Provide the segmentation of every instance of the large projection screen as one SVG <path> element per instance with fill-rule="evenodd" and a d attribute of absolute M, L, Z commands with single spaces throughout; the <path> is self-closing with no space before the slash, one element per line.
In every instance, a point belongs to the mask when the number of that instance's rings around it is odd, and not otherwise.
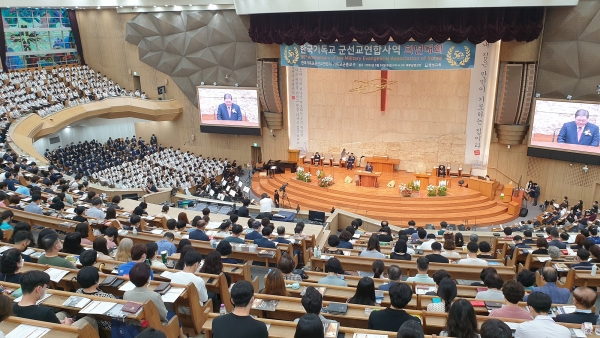
<path fill-rule="evenodd" d="M 197 89 L 199 110 L 201 127 L 202 132 L 249 135 L 260 135 L 261 130 L 260 111 L 257 88 L 219 87 L 198 86 Z"/>

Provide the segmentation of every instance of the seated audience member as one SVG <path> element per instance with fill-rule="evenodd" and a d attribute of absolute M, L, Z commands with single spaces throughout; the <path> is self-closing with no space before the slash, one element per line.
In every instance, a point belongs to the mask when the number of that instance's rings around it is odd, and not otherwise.
<path fill-rule="evenodd" d="M 464 238 L 463 234 L 459 232 L 454 235 L 455 243 L 455 247 L 458 248 L 463 248 L 464 244 Z"/>
<path fill-rule="evenodd" d="M 305 314 L 298 321 L 295 329 L 294 338 L 324 338 L 324 326 L 322 322 L 319 317 L 315 314 Z"/>
<path fill-rule="evenodd" d="M 548 253 L 550 257 L 552 262 L 563 262 L 565 261 L 560 259 L 562 253 L 558 247 L 554 246 L 552 246 L 548 248 Z"/>
<path fill-rule="evenodd" d="M 260 221 L 253 221 L 252 224 L 252 231 L 246 234 L 245 237 L 246 240 L 254 240 L 262 237 L 262 235 L 260 231 L 261 226 L 262 226 Z"/>
<path fill-rule="evenodd" d="M 163 251 L 167 251 L 167 256 L 170 256 L 176 253 L 177 249 L 173 242 L 175 238 L 174 234 L 168 231 L 163 234 L 163 237 L 161 241 L 155 243 L 158 245 L 158 254 L 160 255 Z"/>
<path fill-rule="evenodd" d="M 436 285 L 436 290 L 434 291 L 430 291 L 426 292 L 426 295 L 437 295 L 437 290 L 439 287 L 440 282 L 444 279 L 449 278 L 451 278 L 451 276 L 446 270 L 442 269 L 436 271 L 433 276 L 433 279 Z"/>
<path fill-rule="evenodd" d="M 262 237 L 255 239 L 254 240 L 254 244 L 258 245 L 258 247 L 263 248 L 276 248 L 277 244 L 269 239 L 273 229 L 270 227 L 263 227 L 261 231 L 262 235 Z"/>
<path fill-rule="evenodd" d="M 206 257 L 200 272 L 209 274 L 218 275 L 223 273 L 225 277 L 229 286 L 231 283 L 231 277 L 229 273 L 223 271 L 223 263 L 221 258 L 221 254 L 216 250 L 209 253 Z"/>
<path fill-rule="evenodd" d="M 446 278 L 441 280 L 437 289 L 437 294 L 440 298 L 442 302 L 436 303 L 431 303 L 427 305 L 427 312 L 444 312 L 448 313 L 453 301 L 457 295 L 457 288 L 456 284 L 451 278 Z"/>
<path fill-rule="evenodd" d="M 351 233 L 345 230 L 341 232 L 339 236 L 340 242 L 337 247 L 341 249 L 353 249 L 353 246 L 351 242 L 350 244 L 350 240 L 352 239 L 352 237 Z"/>
<path fill-rule="evenodd" d="M 79 260 L 79 261 L 83 268 L 84 267 L 93 266 L 97 263 L 97 259 L 98 255 L 96 251 L 92 249 L 88 250 L 86 250 L 80 255 Z"/>
<path fill-rule="evenodd" d="M 578 263 L 572 264 L 571 267 L 572 269 L 581 270 L 591 270 L 592 266 L 596 265 L 595 264 L 588 261 L 590 257 L 590 253 L 588 250 L 584 249 L 579 249 L 577 252 L 577 257 L 576 259 Z"/>
<path fill-rule="evenodd" d="M 540 269 L 542 277 L 545 283 L 545 285 L 541 287 L 533 287 L 532 294 L 535 292 L 539 292 L 543 293 L 547 295 L 551 298 L 551 302 L 555 304 L 567 304 L 570 294 L 569 289 L 557 287 L 556 283 L 558 276 L 556 269 L 552 267 L 544 267 Z M 524 300 L 527 301 L 530 294 L 529 296 L 525 296 Z"/>
<path fill-rule="evenodd" d="M 556 246 L 560 249 L 566 249 L 566 243 L 562 242 L 559 235 L 558 229 L 552 229 L 550 233 L 551 239 L 551 240 L 548 244 L 548 246 Z"/>
<path fill-rule="evenodd" d="M 461 255 L 457 252 L 455 251 L 456 247 L 455 245 L 455 241 L 451 239 L 446 239 L 444 242 L 443 247 L 444 251 L 440 254 L 443 256 L 449 259 L 457 260 L 461 258 Z"/>
<path fill-rule="evenodd" d="M 292 257 L 285 253 L 281 256 L 279 263 L 278 261 L 278 267 L 281 271 L 283 273 L 285 281 L 286 280 L 302 282 L 302 278 L 300 274 L 297 274 L 293 273 L 293 272 L 295 268 L 295 264 L 292 258 Z"/>
<path fill-rule="evenodd" d="M 523 298 L 525 294 L 525 290 L 522 284 L 515 280 L 507 280 L 502 287 L 502 291 L 504 298 L 504 304 L 501 308 L 492 310 L 488 316 L 492 317 L 511 318 L 529 320 L 532 318 L 529 312 L 519 306 L 518 304 Z"/>
<path fill-rule="evenodd" d="M 193 232 L 189 232 L 189 239 L 199 240 L 204 241 L 210 241 L 209 237 L 206 235 L 205 230 L 207 224 L 208 223 L 203 220 L 199 219 L 201 220 L 197 220 L 196 225 L 197 228 Z"/>
<path fill-rule="evenodd" d="M 374 306 L 376 303 L 374 282 L 372 278 L 367 277 L 363 277 L 358 282 L 355 294 L 350 298 L 348 299 L 347 303 Z"/>
<path fill-rule="evenodd" d="M 336 321 L 329 320 L 324 317 L 320 314 L 322 307 L 323 309 L 322 299 L 323 297 L 319 291 L 315 288 L 311 286 L 308 286 L 302 298 L 301 303 L 307 314 L 314 314 L 319 316 L 319 318 L 323 324 L 332 322 Z M 293 322 L 298 322 L 300 318 L 296 318 Z"/>
<path fill-rule="evenodd" d="M 284 243 L 282 244 L 287 244 L 292 243 L 287 239 L 285 237 L 285 230 L 286 230 L 284 226 L 278 226 L 276 230 L 277 230 L 277 233 L 278 237 L 274 239 L 273 238 L 273 242 Z"/>
<path fill-rule="evenodd" d="M 78 232 L 74 232 L 72 233 L 68 233 L 65 237 L 63 245 L 61 252 L 74 255 L 81 255 L 81 253 L 86 250 L 81 246 L 81 236 Z"/>
<path fill-rule="evenodd" d="M 127 276 L 130 274 L 130 270 L 138 263 L 145 263 L 147 256 L 147 249 L 146 245 L 138 243 L 134 245 L 131 249 L 131 261 L 123 264 L 118 267 L 118 276 Z M 154 281 L 153 273 L 150 269 L 150 279 Z"/>
<path fill-rule="evenodd" d="M 278 296 L 289 296 L 286 286 L 283 273 L 278 269 L 272 269 L 266 274 L 264 281 L 264 289 L 259 293 Z"/>
<path fill-rule="evenodd" d="M 592 259 L 589 260 L 590 263 L 600 263 L 600 246 L 595 245 L 591 247 L 589 251 L 592 258 Z"/>
<path fill-rule="evenodd" d="M 571 338 L 570 330 L 556 323 L 548 314 L 551 308 L 553 301 L 547 294 L 541 292 L 533 291 L 527 298 L 527 304 L 531 315 L 533 319 L 532 321 L 525 322 L 518 324 L 514 336 L 516 338 L 537 338 L 542 337 L 565 338 Z M 566 292 L 570 291 L 565 289 Z"/>
<path fill-rule="evenodd" d="M 431 248 L 433 253 L 425 256 L 428 260 L 429 262 L 438 263 L 449 263 L 449 259 L 441 255 L 442 246 L 440 242 L 435 242 L 431 244 Z"/>
<path fill-rule="evenodd" d="M 221 255 L 221 259 L 222 263 L 235 264 L 239 264 L 238 260 L 231 258 L 227 257 L 233 252 L 230 242 L 223 240 L 224 241 L 220 241 L 216 248 L 216 251 Z"/>
<path fill-rule="evenodd" d="M 567 314 L 559 314 L 554 319 L 555 322 L 581 324 L 585 322 L 591 322 L 593 325 L 598 319 L 598 314 L 593 313 L 592 309 L 595 304 L 597 297 L 597 292 L 587 287 L 577 287 L 573 292 L 573 304 L 576 308 L 575 312 Z"/>
<path fill-rule="evenodd" d="M 232 227 L 231 232 L 231 236 L 225 238 L 224 241 L 226 241 L 232 243 L 244 244 L 245 242 L 243 238 L 240 238 L 241 233 L 243 232 L 243 228 L 241 225 L 237 224 L 233 224 Z"/>
<path fill-rule="evenodd" d="M 92 207 L 87 210 L 86 213 L 87 216 L 98 219 L 105 219 L 106 215 L 102 210 L 101 208 L 102 204 L 102 200 L 98 197 L 96 197 L 90 202 L 92 203 Z"/>
<path fill-rule="evenodd" d="M 524 288 L 526 293 L 527 292 L 531 292 L 536 282 L 536 277 L 535 273 L 529 270 L 525 269 L 524 269 L 517 275 L 516 279 Z"/>
<path fill-rule="evenodd" d="M 513 233 L 512 228 L 507 228 L 509 227 L 505 228 L 504 227 L 503 231 L 505 235 L 505 238 L 503 239 L 513 239 L 512 233 L 512 231 Z"/>
<path fill-rule="evenodd" d="M 334 254 L 343 255 L 344 253 L 345 252 L 337 248 L 340 243 L 340 240 L 338 236 L 334 234 L 335 235 L 330 235 L 328 238 L 328 245 L 327 249 L 323 251 L 323 253 L 328 254 Z"/>
<path fill-rule="evenodd" d="M 146 243 L 147 253 L 146 262 L 149 262 L 151 267 L 158 268 L 166 269 L 167 268 L 165 264 L 166 263 L 163 263 L 161 255 L 159 255 L 158 250 L 158 246 L 156 242 L 148 242 Z"/>
<path fill-rule="evenodd" d="M 527 249 L 529 249 L 532 247 L 527 244 L 523 242 L 523 238 L 519 235 L 517 235 L 513 237 L 513 241 L 515 245 L 515 247 Z"/>
<path fill-rule="evenodd" d="M 163 300 L 162 299 L 160 294 L 151 290 L 147 286 L 152 274 L 150 266 L 143 262 L 132 262 L 134 263 L 129 270 L 128 273 L 130 281 L 135 285 L 134 289 L 125 292 L 123 296 L 124 300 L 143 303 L 149 300 L 153 302 L 156 306 L 162 323 L 164 324 L 168 322 L 167 314 L 167 310 Z M 135 250 L 137 245 L 141 245 L 145 250 L 145 245 L 141 244 L 136 244 L 133 249 Z"/>
<path fill-rule="evenodd" d="M 107 247 L 109 251 L 114 249 L 117 248 L 116 240 L 118 239 L 118 232 L 117 228 L 110 226 L 105 230 L 104 235 L 104 237 L 107 241 Z"/>
<path fill-rule="evenodd" d="M 429 277 L 428 273 L 427 272 L 429 268 L 429 262 L 427 258 L 423 257 L 419 257 L 416 262 L 417 264 L 417 272 L 416 276 L 407 278 L 406 282 L 429 283 L 433 284 L 434 282 L 433 278 Z"/>
<path fill-rule="evenodd" d="M 479 338 L 478 329 L 476 317 L 474 309 L 470 302 L 465 299 L 459 299 L 452 304 L 448 313 L 446 325 L 444 330 L 440 332 L 439 336 L 470 338 Z"/>
<path fill-rule="evenodd" d="M 75 232 L 79 233 L 81 238 L 81 244 L 84 245 L 92 245 L 92 241 L 88 240 L 89 234 L 89 227 L 87 223 L 78 223 L 75 228 Z"/>
<path fill-rule="evenodd" d="M 570 246 L 571 250 L 577 250 L 581 248 L 583 248 L 583 244 L 586 239 L 586 236 L 580 233 L 575 238 L 574 244 L 571 244 Z"/>
<path fill-rule="evenodd" d="M 471 242 L 478 243 L 478 239 L 479 239 L 477 234 L 471 234 L 469 237 L 469 242 Z"/>
<path fill-rule="evenodd" d="M 411 255 L 407 253 L 408 249 L 406 240 L 399 239 L 396 243 L 394 247 L 393 251 L 390 256 L 391 259 L 404 260 L 410 261 L 411 259 Z"/>
<path fill-rule="evenodd" d="M 344 270 L 343 270 L 340 262 L 337 258 L 333 257 L 327 261 L 325 267 L 325 271 L 328 275 L 318 280 L 318 284 L 332 285 L 337 286 L 342 286 L 346 287 L 347 283 L 342 279 L 338 276 L 344 274 Z"/>
<path fill-rule="evenodd" d="M 21 252 L 17 249 L 13 248 L 3 252 L 0 258 L 0 281 L 19 284 L 19 280 L 22 274 L 20 271 L 23 265 L 23 262 L 21 256 Z"/>
<path fill-rule="evenodd" d="M 163 332 L 151 327 L 149 327 L 140 332 L 135 338 L 167 338 L 166 334 Z"/>
<path fill-rule="evenodd" d="M 243 205 L 239 208 L 237 210 L 237 215 L 240 217 L 249 217 L 249 212 L 248 207 L 251 201 L 249 200 L 251 199 L 245 199 L 242 201 Z"/>
<path fill-rule="evenodd" d="M 41 195 L 37 194 L 34 194 L 31 198 L 31 202 L 27 205 L 24 207 L 24 211 L 27 212 L 43 215 L 43 210 L 40 206 L 40 205 L 43 201 Z M 75 216 L 73 219 L 75 220 Z"/>
<path fill-rule="evenodd" d="M 99 273 L 97 268 L 91 266 L 87 266 L 79 270 L 77 276 L 77 281 L 81 288 L 77 289 L 75 293 L 98 297 L 115 299 L 116 297 L 99 289 Z M 98 324 L 101 329 L 111 330 L 111 325 L 110 321 L 99 320 Z"/>
<path fill-rule="evenodd" d="M 422 324 L 418 321 L 412 320 L 408 320 L 403 323 L 400 327 L 397 334 L 396 338 L 424 338 L 424 333 Z"/>
<path fill-rule="evenodd" d="M 487 266 L 488 264 L 486 260 L 477 257 L 477 254 L 479 249 L 479 245 L 475 242 L 469 242 L 467 245 L 467 251 L 468 249 L 467 258 L 462 259 L 458 261 L 458 264 L 476 265 Z"/>
<path fill-rule="evenodd" d="M 14 214 L 11 210 L 4 210 L 0 215 L 0 222 L 1 220 L 0 230 L 6 231 L 7 230 L 14 230 L 13 226 L 11 225 Z"/>
<path fill-rule="evenodd" d="M 401 281 L 402 274 L 402 270 L 399 266 L 395 265 L 390 265 L 388 269 L 388 276 L 389 282 L 381 285 L 378 288 L 378 290 L 387 291 L 389 291 L 389 288 L 395 283 L 400 283 Z"/>
<path fill-rule="evenodd" d="M 411 301 L 413 293 L 411 288 L 408 284 L 402 283 L 395 283 L 389 288 L 390 306 L 383 310 L 370 312 L 368 323 L 368 329 L 376 330 L 397 332 L 402 324 L 406 321 L 412 320 L 421 322 L 418 318 L 405 312 L 404 307 Z"/>
<path fill-rule="evenodd" d="M 513 337 L 511 328 L 507 324 L 500 320 L 496 319 L 488 319 L 483 322 L 480 328 L 480 338 L 511 338 Z"/>
<path fill-rule="evenodd" d="M 195 285 L 201 304 L 203 304 L 208 301 L 208 294 L 204 280 L 200 277 L 194 274 L 198 271 L 202 257 L 202 256 L 199 252 L 192 250 L 184 254 L 186 255 L 180 259 L 184 261 L 184 267 L 182 271 L 175 272 L 171 276 L 171 283 L 178 284 L 187 285 L 192 282 Z"/>
<path fill-rule="evenodd" d="M 486 259 L 493 259 L 493 257 L 491 253 L 491 246 L 487 241 L 483 241 L 479 243 L 479 250 L 480 254 L 477 255 L 477 258 Z"/>
<path fill-rule="evenodd" d="M 13 315 L 17 317 L 25 318 L 45 322 L 57 324 L 61 324 L 83 328 L 86 324 L 90 324 L 97 332 L 98 328 L 96 320 L 87 316 L 75 321 L 64 312 L 55 313 L 52 308 L 36 304 L 46 295 L 50 282 L 50 276 L 45 272 L 38 270 L 31 270 L 26 272 L 21 276 L 20 283 L 23 295 L 20 301 L 13 304 Z"/>
<path fill-rule="evenodd" d="M 381 250 L 379 242 L 379 237 L 377 234 L 373 234 L 369 239 L 367 243 L 367 248 L 362 251 L 359 256 L 361 257 L 378 258 L 382 259 L 386 256 L 380 252 Z"/>
<path fill-rule="evenodd" d="M 393 242 L 392 231 L 386 224 L 386 226 L 382 226 L 379 230 L 379 235 L 378 233 L 379 241 L 382 242 Z M 384 222 L 387 224 L 387 221 L 381 221 Z"/>
<path fill-rule="evenodd" d="M 214 318 L 212 325 L 213 338 L 249 337 L 262 338 L 268 338 L 268 333 L 266 325 L 262 322 L 253 319 L 250 315 L 250 311 L 254 298 L 254 288 L 250 282 L 243 280 L 235 283 L 231 289 L 231 301 L 234 306 L 234 310 L 228 314 Z"/>
<path fill-rule="evenodd" d="M 547 240 L 543 237 L 538 237 L 538 239 L 536 241 L 536 245 L 537 249 L 532 252 L 532 254 L 543 255 L 547 255 L 548 253 L 548 244 Z"/>
<path fill-rule="evenodd" d="M 33 237 L 30 231 L 23 230 L 19 230 L 13 233 L 13 238 L 14 248 L 18 249 L 21 253 L 21 258 L 26 262 L 30 262 L 32 261 L 30 256 L 23 253 L 25 251 L 29 248 L 30 244 L 32 246 L 35 244 L 32 237 Z M 17 228 L 19 225 L 17 223 Z M 10 244 L 10 239 L 9 242 Z"/>
<path fill-rule="evenodd" d="M 87 222 L 87 218 L 83 216 L 84 211 L 86 210 L 85 207 L 81 206 L 77 206 L 75 209 L 76 216 L 73 217 L 73 220 L 79 222 Z"/>
<path fill-rule="evenodd" d="M 441 222 L 440 223 L 440 230 L 438 230 L 437 235 L 442 236 L 447 231 L 448 223 L 444 221 L 443 221 Z"/>
<path fill-rule="evenodd" d="M 120 241 L 116 251 L 115 260 L 121 262 L 127 262 L 131 261 L 131 253 L 133 246 L 133 242 L 130 238 L 125 238 Z"/>
<path fill-rule="evenodd" d="M 427 234 L 427 241 L 423 242 L 421 245 L 421 249 L 425 251 L 426 249 L 427 251 L 432 249 L 431 246 L 434 243 L 436 243 L 436 238 L 435 234 Z"/>
<path fill-rule="evenodd" d="M 383 261 L 381 260 L 374 260 L 372 264 L 373 277 L 371 278 L 385 278 L 384 274 L 385 270 L 385 265 Z"/>
<path fill-rule="evenodd" d="M 56 233 L 51 233 L 51 234 L 44 236 L 41 241 L 45 252 L 43 255 L 38 258 L 38 264 L 45 264 L 53 266 L 73 269 L 77 269 L 75 265 L 66 259 L 58 256 L 59 252 L 61 251 L 63 247 L 61 242 Z"/>
<path fill-rule="evenodd" d="M 115 209 L 119 210 L 123 209 L 119 204 L 121 200 L 121 196 L 117 195 L 116 195 L 112 197 L 111 202 L 107 203 L 106 207 L 111 207 Z"/>
<path fill-rule="evenodd" d="M 536 242 L 532 237 L 532 231 L 530 230 L 525 230 L 523 233 L 524 238 L 523 240 L 523 244 L 529 245 L 536 244 Z"/>
<path fill-rule="evenodd" d="M 503 301 L 504 297 L 502 290 L 503 284 L 504 283 L 502 279 L 498 274 L 494 273 L 490 273 L 485 277 L 484 284 L 489 290 L 483 291 L 479 291 L 474 299 L 492 300 Z"/>

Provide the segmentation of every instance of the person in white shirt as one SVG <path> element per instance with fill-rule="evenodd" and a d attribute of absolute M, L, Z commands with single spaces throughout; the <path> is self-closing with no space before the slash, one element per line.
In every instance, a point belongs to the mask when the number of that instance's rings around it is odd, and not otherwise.
<path fill-rule="evenodd" d="M 275 206 L 273 200 L 265 193 L 264 192 L 261 196 L 260 205 L 260 213 L 269 213 L 269 215 L 272 211 L 272 208 Z"/>
<path fill-rule="evenodd" d="M 435 241 L 436 243 L 436 238 L 435 234 L 428 234 L 427 237 L 428 240 L 427 241 L 422 243 L 421 245 L 421 249 L 425 251 L 425 250 L 430 251 L 428 250 L 432 250 L 431 246 Z"/>
<path fill-rule="evenodd" d="M 504 282 L 502 278 L 496 273 L 488 273 L 484 280 L 484 284 L 489 289 L 485 291 L 479 291 L 476 295 L 475 299 L 490 300 L 496 300 L 502 302 L 504 301 L 504 295 L 502 289 Z"/>
<path fill-rule="evenodd" d="M 199 270 L 200 264 L 202 257 L 200 253 L 194 250 L 186 252 L 185 257 L 179 258 L 184 260 L 185 265 L 183 271 L 177 272 L 171 275 L 171 283 L 187 285 L 191 282 L 195 285 L 199 296 L 200 303 L 203 304 L 208 300 L 208 295 L 204 280 L 200 277 L 194 274 Z"/>
<path fill-rule="evenodd" d="M 531 315 L 534 319 L 530 321 L 518 324 L 514 336 L 516 338 L 544 338 L 548 337 L 557 338 L 567 338 L 571 337 L 570 331 L 569 329 L 554 322 L 554 320 L 548 314 L 552 305 L 552 300 L 549 296 L 541 292 L 532 292 L 527 299 L 528 308 Z"/>
<path fill-rule="evenodd" d="M 488 265 L 487 261 L 483 259 L 477 258 L 477 254 L 479 249 L 479 245 L 477 243 L 473 242 L 469 242 L 467 246 L 468 254 L 468 258 L 462 259 L 458 262 L 458 264 L 479 265 L 483 266 L 487 266 Z"/>

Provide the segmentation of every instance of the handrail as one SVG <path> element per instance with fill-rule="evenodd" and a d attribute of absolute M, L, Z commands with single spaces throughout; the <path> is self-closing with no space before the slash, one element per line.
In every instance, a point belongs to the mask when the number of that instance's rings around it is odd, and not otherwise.
<path fill-rule="evenodd" d="M 516 180 L 510 177 L 498 169 L 494 167 L 490 167 L 487 169 L 492 169 L 496 171 L 496 172 L 501 174 L 505 177 L 507 178 L 512 182 L 518 183 L 518 180 Z"/>

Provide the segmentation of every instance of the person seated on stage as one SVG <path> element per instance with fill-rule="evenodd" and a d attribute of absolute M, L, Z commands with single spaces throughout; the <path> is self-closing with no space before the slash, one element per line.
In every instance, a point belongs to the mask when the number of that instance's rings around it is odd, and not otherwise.
<path fill-rule="evenodd" d="M 431 248 L 433 253 L 431 254 L 426 255 L 426 259 L 427 258 L 429 262 L 442 263 L 449 263 L 449 259 L 441 255 L 442 246 L 440 242 L 436 242 L 432 243 Z"/>
<path fill-rule="evenodd" d="M 576 308 L 575 312 L 567 314 L 559 314 L 554 319 L 555 322 L 581 324 L 586 322 L 597 323 L 598 315 L 592 312 L 592 309 L 595 304 L 597 297 L 596 292 L 590 288 L 586 287 L 577 287 L 573 292 L 573 304 Z"/>
<path fill-rule="evenodd" d="M 446 173 L 447 173 L 445 165 L 439 165 L 437 172 L 437 176 L 440 177 L 446 177 Z"/>
<path fill-rule="evenodd" d="M 350 152 L 350 156 L 349 154 L 346 164 L 347 170 L 352 170 L 354 166 L 355 161 L 355 157 L 352 152 L 351 154 Z"/>
<path fill-rule="evenodd" d="M 314 161 L 315 166 L 316 165 L 319 165 L 321 160 L 321 156 L 317 151 L 313 157 Z"/>
<path fill-rule="evenodd" d="M 365 171 L 368 172 L 373 172 L 373 167 L 370 162 L 367 162 L 366 166 L 365 167 Z"/>

